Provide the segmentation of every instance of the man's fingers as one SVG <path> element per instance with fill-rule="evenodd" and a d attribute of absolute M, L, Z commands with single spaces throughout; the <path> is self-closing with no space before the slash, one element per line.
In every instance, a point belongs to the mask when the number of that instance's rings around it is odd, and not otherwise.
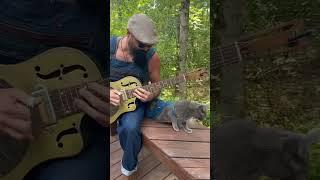
<path fill-rule="evenodd" d="M 112 99 L 111 98 L 110 103 L 115 106 L 119 106 L 120 104 L 120 100 L 119 99 L 117 100 Z"/>
<path fill-rule="evenodd" d="M 104 102 L 98 98 L 90 92 L 85 89 L 81 89 L 79 92 L 80 95 L 86 100 L 95 108 L 99 111 L 102 112 L 106 112 L 107 110 L 107 104 L 108 103 Z"/>
<path fill-rule="evenodd" d="M 20 103 L 19 104 L 18 102 L 14 104 L 15 108 L 8 108 L 6 112 L 7 113 L 13 116 L 13 117 L 20 118 L 27 121 L 31 121 L 31 113 L 29 109 L 25 106 Z"/>
<path fill-rule="evenodd" d="M 139 89 L 141 88 L 139 88 L 135 90 L 133 94 L 134 94 L 137 98 L 142 99 L 144 100 L 148 98 L 148 95 L 144 93 Z"/>
<path fill-rule="evenodd" d="M 20 140 L 24 139 L 24 136 L 20 133 L 11 129 L 7 127 L 1 127 L 2 131 L 3 132 L 8 135 L 15 139 Z"/>
<path fill-rule="evenodd" d="M 9 119 L 7 120 L 9 121 L 4 121 L 2 122 L 3 126 L 5 126 L 11 129 L 13 129 L 23 134 L 32 134 L 31 121 L 26 121 L 21 119 L 11 118 Z"/>
<path fill-rule="evenodd" d="M 29 104 L 29 99 L 33 97 L 31 96 L 30 96 L 24 92 L 20 90 L 16 89 L 12 89 L 12 91 L 10 91 L 10 96 L 14 97 L 17 100 L 26 106 L 30 105 Z"/>
<path fill-rule="evenodd" d="M 23 132 L 20 130 L 18 130 L 14 128 L 10 127 L 5 124 L 0 124 L 0 127 L 1 131 L 14 138 L 18 140 L 22 140 L 27 139 L 31 140 L 33 139 L 32 132 L 28 131 L 30 132 Z M 22 121 L 21 119 L 20 121 Z"/>
<path fill-rule="evenodd" d="M 113 106 L 119 106 L 120 104 L 120 102 L 116 101 L 118 102 L 110 101 Z"/>
<path fill-rule="evenodd" d="M 92 118 L 96 120 L 99 123 L 104 126 L 107 126 L 107 121 L 106 123 L 107 116 L 97 111 L 86 103 L 86 102 L 80 99 L 75 99 L 75 101 L 74 102 L 77 107 L 87 114 Z"/>
<path fill-rule="evenodd" d="M 119 106 L 120 104 L 120 98 L 121 100 L 120 95 L 121 95 L 120 91 L 116 90 L 117 89 L 113 89 L 111 90 L 110 91 L 110 103 L 115 106 Z"/>
<path fill-rule="evenodd" d="M 105 98 L 107 98 L 107 89 L 106 87 L 95 82 L 91 83 L 88 84 L 88 89 L 89 89 L 97 93 L 101 96 Z"/>
<path fill-rule="evenodd" d="M 150 92 L 142 88 L 137 88 L 136 90 L 140 92 L 140 93 L 147 94 L 147 95 L 152 94 Z"/>

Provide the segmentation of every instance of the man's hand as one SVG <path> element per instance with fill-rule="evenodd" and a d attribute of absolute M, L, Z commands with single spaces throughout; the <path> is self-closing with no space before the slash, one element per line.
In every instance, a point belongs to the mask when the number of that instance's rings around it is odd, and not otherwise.
<path fill-rule="evenodd" d="M 120 104 L 120 92 L 118 90 L 114 89 L 110 89 L 110 103 L 115 106 L 119 106 Z"/>
<path fill-rule="evenodd" d="M 89 84 L 88 84 L 87 88 L 82 88 L 79 92 L 80 96 L 84 99 L 75 99 L 75 105 L 82 111 L 98 122 L 100 124 L 105 127 L 107 126 L 107 120 L 109 104 L 107 102 L 107 88 L 97 83 L 91 83 Z M 97 97 L 100 96 L 101 98 Z"/>
<path fill-rule="evenodd" d="M 13 88 L 7 89 L 0 89 L 0 132 L 8 135 L 16 139 L 21 140 L 29 140 L 33 139 L 32 132 L 31 114 L 28 107 L 29 101 L 32 97 L 21 91 L 17 89 Z"/>
<path fill-rule="evenodd" d="M 147 102 L 152 100 L 154 98 L 154 94 L 142 88 L 138 88 L 134 91 L 133 95 L 139 99 L 143 102 Z"/>

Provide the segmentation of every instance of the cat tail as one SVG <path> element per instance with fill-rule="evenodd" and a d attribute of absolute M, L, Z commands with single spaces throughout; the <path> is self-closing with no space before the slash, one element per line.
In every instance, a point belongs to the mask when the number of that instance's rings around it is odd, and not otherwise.
<path fill-rule="evenodd" d="M 164 121 L 170 121 L 169 112 L 170 114 L 169 110 L 170 112 L 170 108 L 167 107 L 166 106 L 157 118 L 157 120 L 162 121 L 166 122 Z"/>

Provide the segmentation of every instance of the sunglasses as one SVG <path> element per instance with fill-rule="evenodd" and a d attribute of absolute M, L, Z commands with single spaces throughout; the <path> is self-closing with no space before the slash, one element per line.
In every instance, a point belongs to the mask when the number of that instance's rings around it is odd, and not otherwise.
<path fill-rule="evenodd" d="M 139 41 L 137 41 L 138 43 L 138 47 L 141 48 L 150 48 L 154 45 L 146 44 L 145 44 Z"/>

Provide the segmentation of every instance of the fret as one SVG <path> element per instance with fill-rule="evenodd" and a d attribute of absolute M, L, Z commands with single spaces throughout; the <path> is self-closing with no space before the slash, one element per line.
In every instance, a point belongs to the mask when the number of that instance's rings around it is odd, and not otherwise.
<path fill-rule="evenodd" d="M 227 46 L 221 47 L 216 48 L 212 50 L 212 55 L 214 60 L 212 65 L 210 65 L 214 68 L 216 68 L 216 67 L 228 64 L 235 62 L 241 61 L 242 59 L 241 53 L 240 50 L 241 50 L 239 45 L 238 42 L 236 42 L 232 44 Z"/>
<path fill-rule="evenodd" d="M 169 79 L 170 86 L 173 86 L 174 84 L 172 79 Z"/>
<path fill-rule="evenodd" d="M 148 85 L 146 87 L 145 85 L 145 90 L 150 92 L 150 89 Z"/>
<path fill-rule="evenodd" d="M 72 112 L 77 112 L 78 108 L 74 105 L 74 101 L 77 97 L 73 95 L 75 94 L 77 90 L 76 87 L 73 87 L 69 88 L 69 90 L 71 99 L 70 97 L 70 103 L 72 106 Z"/>
<path fill-rule="evenodd" d="M 78 92 L 80 89 L 80 87 L 75 87 L 75 92 L 76 98 L 80 99 L 80 94 L 79 96 Z"/>
<path fill-rule="evenodd" d="M 150 84 L 149 87 L 149 91 L 153 93 L 154 93 L 156 89 L 155 89 L 153 84 Z"/>
<path fill-rule="evenodd" d="M 69 103 L 67 91 L 65 89 L 61 91 L 63 91 L 64 98 L 66 101 L 65 100 L 66 104 L 66 113 L 69 113 L 71 110 Z"/>
<path fill-rule="evenodd" d="M 66 97 L 69 107 L 69 113 L 72 112 L 73 112 L 73 106 L 71 94 L 69 93 L 71 93 L 70 89 L 72 88 L 66 88 L 65 91 Z"/>
<path fill-rule="evenodd" d="M 163 81 L 163 87 L 166 87 L 167 86 L 167 82 L 165 81 Z"/>
<path fill-rule="evenodd" d="M 65 105 L 61 96 L 62 95 L 61 90 L 57 89 L 59 98 L 61 102 L 62 107 L 61 105 L 60 109 L 61 107 L 64 112 L 65 106 Z"/>
<path fill-rule="evenodd" d="M 59 92 L 58 88 L 57 90 L 53 90 L 50 94 L 50 96 L 49 94 L 52 104 L 53 108 L 55 112 L 57 118 L 59 119 L 60 117 L 60 112 L 64 109 L 63 104 L 63 103 L 60 98 Z"/>

